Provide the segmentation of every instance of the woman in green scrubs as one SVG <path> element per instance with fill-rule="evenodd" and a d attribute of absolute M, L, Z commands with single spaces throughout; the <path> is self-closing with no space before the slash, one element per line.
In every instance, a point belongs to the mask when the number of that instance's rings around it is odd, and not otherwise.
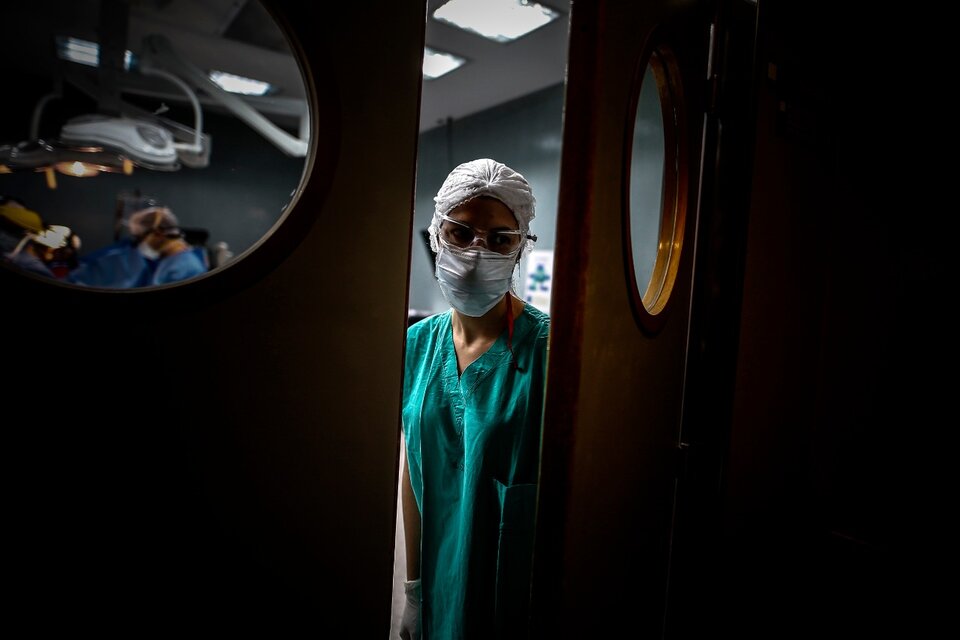
<path fill-rule="evenodd" d="M 402 414 L 406 449 L 402 486 L 402 501 L 407 553 L 407 603 L 401 624 L 401 639 L 522 638 L 526 629 L 549 323 L 548 316 L 514 296 L 510 291 L 520 258 L 536 238 L 528 232 L 536 203 L 528 182 L 520 174 L 494 160 L 480 159 L 457 166 L 448 176 L 435 199 L 436 207 L 430 230 L 438 283 L 452 309 L 419 322 L 408 328 Z"/>

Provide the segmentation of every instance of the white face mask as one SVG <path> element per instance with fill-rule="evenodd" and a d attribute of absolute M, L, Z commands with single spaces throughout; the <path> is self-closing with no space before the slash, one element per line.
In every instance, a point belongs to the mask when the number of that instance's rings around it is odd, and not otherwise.
<path fill-rule="evenodd" d="M 479 247 L 464 250 L 441 243 L 436 259 L 436 276 L 444 297 L 453 308 L 467 316 L 476 317 L 482 316 L 495 306 L 509 289 L 512 281 L 512 275 L 517 263 L 517 255 L 504 255 Z"/>
<path fill-rule="evenodd" d="M 137 245 L 138 251 L 145 257 L 149 259 L 156 260 L 160 258 L 161 254 L 157 250 L 150 246 L 146 240 L 144 240 Z"/>

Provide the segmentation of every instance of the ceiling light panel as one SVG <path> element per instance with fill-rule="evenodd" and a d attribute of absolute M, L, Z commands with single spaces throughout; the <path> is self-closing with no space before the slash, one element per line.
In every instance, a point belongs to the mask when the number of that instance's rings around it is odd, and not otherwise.
<path fill-rule="evenodd" d="M 227 92 L 253 96 L 263 96 L 274 92 L 274 88 L 270 83 L 215 70 L 209 73 L 210 79 Z"/>
<path fill-rule="evenodd" d="M 474 33 L 500 43 L 509 42 L 525 35 L 551 22 L 559 17 L 559 12 L 537 3 L 520 0 L 450 0 L 433 12 L 434 19 Z"/>
<path fill-rule="evenodd" d="M 423 75 L 426 79 L 435 79 L 448 73 L 465 64 L 466 60 L 463 58 L 450 53 L 433 49 L 429 47 L 425 47 L 424 52 L 423 69 L 422 67 Z"/>

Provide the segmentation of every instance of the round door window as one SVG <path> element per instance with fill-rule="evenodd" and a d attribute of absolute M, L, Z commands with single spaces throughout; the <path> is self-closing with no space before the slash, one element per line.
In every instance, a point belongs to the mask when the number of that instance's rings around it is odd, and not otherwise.
<path fill-rule="evenodd" d="M 305 178 L 311 127 L 304 73 L 283 30 L 263 4 L 185 0 L 145 3 L 102 0 L 60 0 L 53 2 L 6 3 L 0 8 L 8 51 L 0 60 L 5 82 L 4 117 L 0 123 L 0 248 L 3 267 L 33 277 L 74 287 L 119 290 L 164 287 L 202 278 L 243 258 L 276 229 L 297 196 Z"/>
<path fill-rule="evenodd" d="M 650 55 L 635 81 L 632 115 L 625 160 L 627 171 L 624 217 L 625 238 L 624 253 L 635 311 L 645 326 L 655 328 L 658 316 L 666 306 L 675 281 L 682 243 L 685 216 L 682 204 L 685 180 L 681 172 L 682 162 L 679 129 L 679 88 L 676 84 L 677 74 L 669 52 L 659 47 Z"/>

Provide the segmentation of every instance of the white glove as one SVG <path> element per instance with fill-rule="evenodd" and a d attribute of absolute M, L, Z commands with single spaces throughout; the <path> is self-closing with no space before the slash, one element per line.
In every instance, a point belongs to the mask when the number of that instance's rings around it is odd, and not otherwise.
<path fill-rule="evenodd" d="M 401 640 L 421 640 L 420 610 L 421 604 L 421 580 L 418 579 L 404 582 L 404 590 L 406 595 L 406 599 L 400 625 L 400 636 Z"/>

